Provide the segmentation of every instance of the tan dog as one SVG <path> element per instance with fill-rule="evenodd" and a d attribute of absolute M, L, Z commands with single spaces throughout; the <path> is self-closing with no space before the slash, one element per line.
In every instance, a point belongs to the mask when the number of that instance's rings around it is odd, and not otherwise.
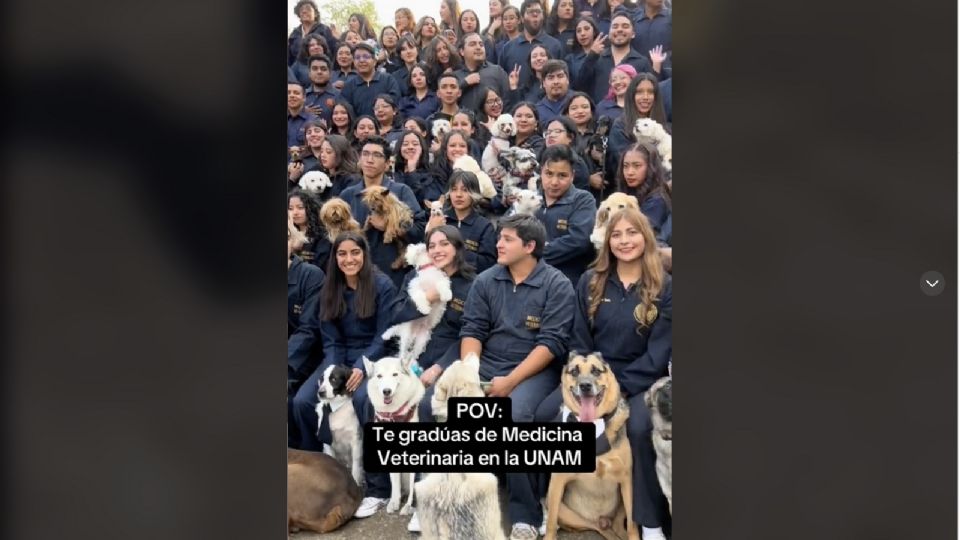
<path fill-rule="evenodd" d="M 631 479 L 633 463 L 630 444 L 626 434 L 626 421 L 629 416 L 629 406 L 621 394 L 620 387 L 611 369 L 598 352 L 584 356 L 572 353 L 561 375 L 561 388 L 564 405 L 561 415 L 574 414 L 578 420 L 603 425 L 603 438 L 598 438 L 598 442 L 608 442 L 609 449 L 598 447 L 596 470 L 592 473 L 552 473 L 547 496 L 547 526 L 544 540 L 556 540 L 558 526 L 577 531 L 594 530 L 608 540 L 640 540 L 638 528 L 632 517 L 633 496 Z"/>
<path fill-rule="evenodd" d="M 359 506 L 363 492 L 353 479 L 349 470 L 331 457 L 323 453 L 303 451 L 288 448 L 287 463 L 287 486 L 288 532 L 292 533 L 301 530 L 309 530 L 321 533 L 330 532 L 340 527 L 350 519 Z"/>
<path fill-rule="evenodd" d="M 631 207 L 639 211 L 640 209 L 637 197 L 620 192 L 614 192 L 607 197 L 600 205 L 598 209 L 595 221 L 595 226 L 590 238 L 597 250 L 602 249 L 605 237 L 606 227 L 612 214 L 618 210 Z"/>
<path fill-rule="evenodd" d="M 383 231 L 385 244 L 396 243 L 398 256 L 390 266 L 395 270 L 402 268 L 405 264 L 404 256 L 406 245 L 405 234 L 413 223 L 413 215 L 410 209 L 385 187 L 378 186 L 364 189 L 362 199 L 369 209 L 372 215 L 377 215 L 385 221 L 385 227 Z M 372 226 L 369 216 L 364 226 L 364 231 L 369 230 Z"/>
<path fill-rule="evenodd" d="M 348 203 L 338 197 L 334 197 L 323 204 L 320 210 L 320 219 L 327 232 L 328 239 L 332 243 L 341 232 L 362 232 L 360 225 L 353 217 Z"/>

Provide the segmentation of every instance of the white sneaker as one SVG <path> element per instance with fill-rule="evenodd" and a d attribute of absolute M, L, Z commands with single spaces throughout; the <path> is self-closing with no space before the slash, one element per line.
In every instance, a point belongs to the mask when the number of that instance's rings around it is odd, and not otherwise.
<path fill-rule="evenodd" d="M 524 523 L 515 523 L 512 527 L 509 540 L 537 540 L 539 537 L 537 529 L 532 525 Z"/>
<path fill-rule="evenodd" d="M 387 499 L 374 497 L 365 497 L 356 511 L 353 517 L 360 518 L 368 517 L 376 513 L 377 510 L 382 506 L 386 504 Z"/>
<path fill-rule="evenodd" d="M 407 526 L 407 530 L 410 532 L 421 533 L 421 526 L 419 520 L 418 515 L 415 510 Z"/>
<path fill-rule="evenodd" d="M 667 540 L 661 528 L 650 528 L 642 527 L 642 540 Z"/>

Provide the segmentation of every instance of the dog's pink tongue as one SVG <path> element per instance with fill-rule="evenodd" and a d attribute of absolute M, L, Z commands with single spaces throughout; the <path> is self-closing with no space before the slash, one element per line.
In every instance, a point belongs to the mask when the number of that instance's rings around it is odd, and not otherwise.
<path fill-rule="evenodd" d="M 593 422 L 596 418 L 595 398 L 591 397 L 586 397 L 581 400 L 580 407 L 580 414 L 579 418 L 581 422 Z"/>

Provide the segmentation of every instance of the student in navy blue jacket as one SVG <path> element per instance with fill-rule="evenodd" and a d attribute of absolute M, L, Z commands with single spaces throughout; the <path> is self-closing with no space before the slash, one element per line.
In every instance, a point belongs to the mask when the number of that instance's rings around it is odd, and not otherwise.
<path fill-rule="evenodd" d="M 542 258 L 546 234 L 542 225 L 536 218 L 526 215 L 513 215 L 500 221 L 498 248 L 498 264 L 478 276 L 469 294 L 463 318 L 460 357 L 473 353 L 480 357 L 480 379 L 492 382 L 487 394 L 496 397 L 510 397 L 512 401 L 512 420 L 516 422 L 532 422 L 537 405 L 559 385 L 560 359 L 565 356 L 572 323 L 575 300 L 572 284 L 560 271 L 547 264 Z M 542 509 L 536 494 L 536 477 L 527 473 L 506 474 L 509 499 L 509 517 L 516 537 L 525 534 L 534 538 L 542 519 Z"/>
<path fill-rule="evenodd" d="M 293 397 L 300 389 L 302 383 L 312 375 L 323 358 L 323 351 L 320 333 L 319 304 L 320 292 L 324 279 L 324 272 L 319 268 L 304 261 L 293 253 L 302 247 L 296 239 L 288 235 L 288 367 L 287 386 L 288 392 L 287 411 L 289 423 L 288 436 L 288 447 L 301 448 L 300 425 L 293 421 Z M 292 228 L 293 223 L 287 225 Z"/>
<path fill-rule="evenodd" d="M 393 283 L 372 265 L 368 243 L 362 235 L 344 231 L 335 240 L 325 282 L 321 291 L 320 312 L 324 361 L 304 384 L 294 399 L 293 412 L 302 436 L 301 449 L 319 451 L 326 442 L 307 435 L 317 431 L 318 419 L 316 412 L 318 380 L 329 365 L 345 365 L 353 370 L 346 389 L 353 392 L 353 402 L 360 425 L 373 421 L 373 410 L 367 395 L 362 357 L 375 361 L 393 352 L 381 336 L 390 326 L 396 309 L 397 291 Z M 387 498 L 390 492 L 389 476 L 385 474 L 366 474 L 366 497 Z"/>
<path fill-rule="evenodd" d="M 400 110 L 404 118 L 417 117 L 426 119 L 440 109 L 440 101 L 436 94 L 428 87 L 427 69 L 425 64 L 419 63 L 410 68 L 408 94 L 400 100 Z"/>
<path fill-rule="evenodd" d="M 386 188 L 411 210 L 413 222 L 406 232 L 404 240 L 408 243 L 416 243 L 423 239 L 424 228 L 426 217 L 412 191 L 408 186 L 385 177 L 388 162 L 392 154 L 389 144 L 380 137 L 375 135 L 368 137 L 361 152 L 360 166 L 362 173 L 363 181 L 344 190 L 340 197 L 350 205 L 353 217 L 363 226 L 369 221 L 366 231 L 366 237 L 371 247 L 372 260 L 380 270 L 393 280 L 395 285 L 401 284 L 405 273 L 402 269 L 392 269 L 391 265 L 400 256 L 400 245 L 396 240 L 390 244 L 384 243 L 383 224 L 382 218 L 372 213 L 362 199 L 363 193 L 366 189 L 377 187 Z"/>
<path fill-rule="evenodd" d="M 444 135 L 440 142 L 440 147 L 435 155 L 434 164 L 431 168 L 431 184 L 422 186 L 422 198 L 432 201 L 439 199 L 440 195 L 446 192 L 450 177 L 453 172 L 453 164 L 459 157 L 470 154 L 470 137 L 463 130 L 452 130 Z"/>
<path fill-rule="evenodd" d="M 557 39 L 543 32 L 544 9 L 539 0 L 524 0 L 520 7 L 520 14 L 523 28 L 523 32 L 516 38 L 508 42 L 498 56 L 499 64 L 509 75 L 517 66 L 521 67 L 518 89 L 525 89 L 530 87 L 535 75 L 528 69 L 530 54 L 534 45 L 541 44 L 547 49 L 550 58 L 564 58 L 564 52 L 563 47 Z"/>
<path fill-rule="evenodd" d="M 579 144 L 579 138 L 577 127 L 569 117 L 560 116 L 547 123 L 544 131 L 546 148 L 557 146 L 564 146 L 572 149 L 574 175 L 573 186 L 582 190 L 589 191 L 589 180 L 590 170 L 585 160 L 575 151 Z M 543 164 L 543 157 L 538 155 L 539 163 Z"/>
<path fill-rule="evenodd" d="M 557 39 L 560 43 L 565 53 L 572 51 L 576 42 L 575 33 L 575 28 L 577 16 L 575 9 L 575 4 L 574 0 L 554 0 L 554 1 L 545 25 L 546 33 Z"/>
<path fill-rule="evenodd" d="M 588 54 L 579 72 L 576 87 L 588 93 L 594 101 L 598 103 L 603 100 L 609 88 L 609 80 L 610 74 L 614 67 L 623 63 L 631 65 L 637 73 L 646 72 L 651 72 L 654 68 L 645 53 L 631 48 L 630 41 L 634 36 L 632 20 L 625 13 L 619 13 L 612 18 L 609 40 L 611 46 L 598 53 L 593 50 Z"/>
<path fill-rule="evenodd" d="M 319 218 L 320 203 L 315 196 L 308 192 L 303 192 L 298 187 L 289 192 L 287 197 L 288 205 L 288 218 L 298 230 L 306 236 L 306 243 L 295 252 L 303 261 L 313 264 L 321 268 L 325 266 L 330 253 L 330 244 L 325 230 Z"/>
<path fill-rule="evenodd" d="M 547 237 L 542 259 L 565 274 L 572 284 L 576 282 L 594 258 L 594 250 L 589 237 L 593 230 L 597 206 L 594 198 L 589 192 L 573 187 L 574 169 L 574 154 L 569 146 L 558 145 L 547 147 L 541 158 L 541 177 L 543 204 L 535 215 L 544 225 Z"/>
<path fill-rule="evenodd" d="M 341 97 L 352 105 L 357 115 L 373 114 L 373 107 L 375 99 L 379 94 L 386 93 L 391 95 L 398 101 L 400 97 L 400 90 L 395 79 L 391 75 L 376 70 L 373 47 L 362 41 L 354 49 L 354 62 L 357 72 L 346 80 L 341 91 Z"/>
<path fill-rule="evenodd" d="M 596 22 L 593 18 L 579 18 L 575 25 L 575 39 L 572 47 L 568 48 L 568 51 L 564 59 L 567 64 L 571 74 L 578 74 L 595 39 L 599 36 L 600 32 Z M 572 82 L 574 89 L 581 90 L 577 85 L 576 76 Z"/>
<path fill-rule="evenodd" d="M 324 38 L 328 49 L 332 50 L 336 47 L 337 41 L 328 27 L 319 21 L 319 13 L 317 4 L 312 0 L 301 0 L 294 6 L 294 13 L 300 20 L 301 24 L 294 29 L 288 38 L 288 65 L 293 65 L 300 50 L 303 37 L 313 34 L 318 34 Z"/>
<path fill-rule="evenodd" d="M 418 132 L 405 128 L 401 133 L 396 150 L 396 158 L 393 179 L 408 186 L 414 192 L 415 200 L 422 204 L 432 193 L 425 194 L 425 190 L 434 190 L 435 179 L 430 170 L 429 163 L 429 150 L 424 139 Z"/>
<path fill-rule="evenodd" d="M 657 379 L 668 374 L 668 364 L 672 350 L 672 286 L 670 276 L 663 272 L 653 231 L 646 219 L 634 209 L 628 208 L 612 214 L 608 225 L 603 249 L 594 268 L 586 272 L 578 282 L 573 336 L 570 342 L 570 351 L 586 355 L 598 351 L 612 369 L 629 404 L 630 412 L 627 429 L 633 455 L 633 518 L 643 529 L 643 538 L 664 538 L 661 527 L 668 518 L 667 503 L 660 490 L 655 471 L 656 456 L 652 446 L 650 414 L 644 403 L 643 394 Z M 559 387 L 537 408 L 536 421 L 553 421 L 563 401 Z"/>
<path fill-rule="evenodd" d="M 496 263 L 496 235 L 494 227 L 488 219 L 478 213 L 478 207 L 483 199 L 476 174 L 468 171 L 456 170 L 451 173 L 447 193 L 447 208 L 444 216 L 430 217 L 427 226 L 427 231 L 447 223 L 460 231 L 466 246 L 465 259 L 478 272 L 482 272 Z"/>
<path fill-rule="evenodd" d="M 405 35 L 401 37 L 398 45 L 400 64 L 396 70 L 390 73 L 395 79 L 401 92 L 401 104 L 404 97 L 408 96 L 412 93 L 411 78 L 411 72 L 413 67 L 417 65 L 419 56 L 419 50 L 412 35 Z"/>
<path fill-rule="evenodd" d="M 589 18 L 597 22 L 598 28 L 597 36 L 601 33 L 609 34 L 611 13 L 611 10 L 607 0 L 595 0 L 593 3 L 588 0 L 576 0 L 576 4 L 575 8 L 579 17 Z"/>
<path fill-rule="evenodd" d="M 356 153 L 347 138 L 334 134 L 328 134 L 321 146 L 320 163 L 322 168 L 329 176 L 333 185 L 321 194 L 321 200 L 325 202 L 334 197 L 340 197 L 343 191 L 353 185 L 360 183 L 360 177 Z"/>
<path fill-rule="evenodd" d="M 433 422 L 431 401 L 436 380 L 451 363 L 459 358 L 461 321 L 468 294 L 477 273 L 465 258 L 467 251 L 463 238 L 453 225 L 441 225 L 429 230 L 426 245 L 432 263 L 450 277 L 453 298 L 448 302 L 440 323 L 432 330 L 430 339 L 425 350 L 416 361 L 423 370 L 420 378 L 427 388 L 418 410 L 420 421 Z M 400 289 L 398 307 L 392 324 L 399 324 L 426 316 L 433 305 L 440 301 L 436 290 L 426 294 L 429 305 L 417 305 L 407 293 L 409 283 L 417 274 L 417 270 L 413 269 L 408 272 Z"/>
<path fill-rule="evenodd" d="M 635 143 L 624 152 L 617 173 L 617 190 L 637 197 L 640 204 L 640 210 L 650 222 L 655 234 L 659 234 L 672 212 L 672 202 L 671 189 L 664 179 L 664 172 L 658 155 L 655 149 L 644 143 Z"/>
<path fill-rule="evenodd" d="M 655 75 L 648 73 L 638 73 L 628 86 L 625 97 L 623 115 L 615 120 L 611 126 L 608 145 L 606 169 L 609 174 L 616 169 L 620 157 L 625 149 L 636 140 L 633 134 L 633 128 L 638 118 L 650 118 L 662 125 L 667 132 L 671 133 L 671 126 L 666 120 L 662 102 L 659 92 L 659 85 Z"/>
<path fill-rule="evenodd" d="M 672 17 L 670 11 L 664 7 L 664 0 L 645 0 L 643 7 L 634 14 L 635 28 L 635 36 L 632 41 L 633 48 L 645 54 L 658 45 L 663 47 L 664 52 L 672 51 Z"/>

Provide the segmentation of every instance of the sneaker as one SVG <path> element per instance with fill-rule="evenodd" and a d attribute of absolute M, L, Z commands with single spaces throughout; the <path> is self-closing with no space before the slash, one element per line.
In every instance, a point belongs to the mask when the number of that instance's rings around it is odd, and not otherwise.
<path fill-rule="evenodd" d="M 368 517 L 376 513 L 379 508 L 387 503 L 387 499 L 374 497 L 365 497 L 356 511 L 353 517 L 360 518 Z"/>
<path fill-rule="evenodd" d="M 540 503 L 542 508 L 542 522 L 538 531 L 541 536 L 545 536 L 547 527 L 548 517 L 548 512 L 546 504 L 545 499 L 541 499 Z"/>
<path fill-rule="evenodd" d="M 537 529 L 530 524 L 522 523 L 517 523 L 512 526 L 509 540 L 537 540 L 539 537 Z"/>
<path fill-rule="evenodd" d="M 407 530 L 410 532 L 421 533 L 421 526 L 419 520 L 418 515 L 415 510 L 412 517 L 407 526 Z"/>
<path fill-rule="evenodd" d="M 667 540 L 661 528 L 650 528 L 642 527 L 642 540 Z"/>

